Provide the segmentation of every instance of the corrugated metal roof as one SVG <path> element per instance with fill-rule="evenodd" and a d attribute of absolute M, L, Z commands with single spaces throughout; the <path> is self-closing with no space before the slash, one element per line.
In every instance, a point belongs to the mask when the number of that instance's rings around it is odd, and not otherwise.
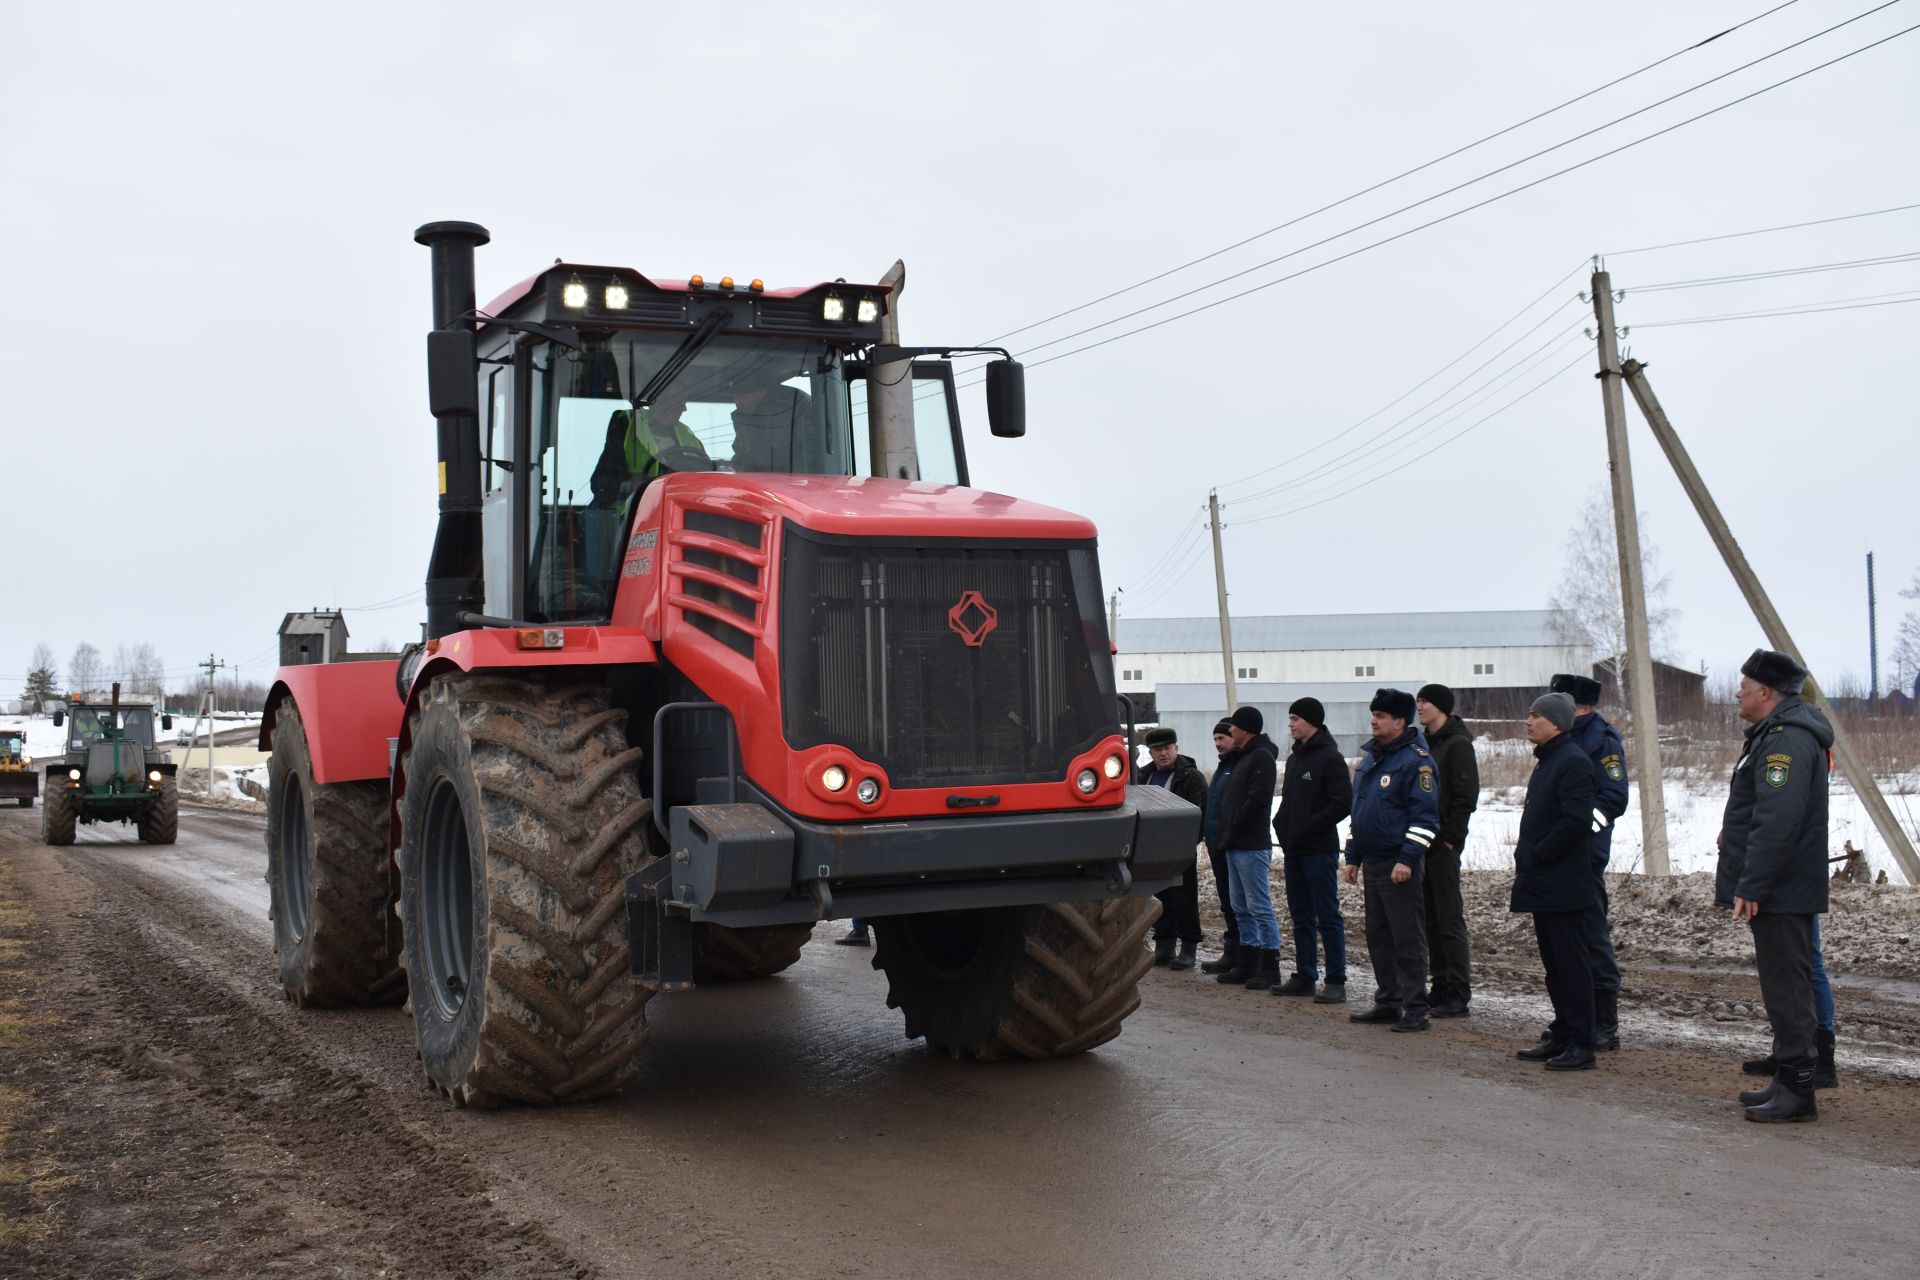
<path fill-rule="evenodd" d="M 1554 611 L 1542 610 L 1439 612 L 1235 617 L 1232 621 L 1232 639 L 1236 654 L 1336 650 L 1560 646 L 1566 643 L 1556 632 Z M 1117 638 L 1119 653 L 1218 653 L 1221 647 L 1217 617 L 1120 619 Z"/>
<path fill-rule="evenodd" d="M 313 634 L 325 634 L 337 628 L 345 630 L 344 618 L 338 613 L 321 613 L 304 612 L 286 614 L 280 631 L 280 635 Z"/>
<path fill-rule="evenodd" d="M 1314 697 L 1329 706 L 1352 703 L 1369 704 L 1378 689 L 1384 687 L 1380 681 L 1313 683 L 1236 681 L 1236 692 L 1242 704 L 1285 706 L 1302 697 Z M 1210 683 L 1161 683 L 1156 688 L 1157 706 L 1162 713 L 1181 711 L 1204 711 L 1212 708 L 1217 716 L 1224 696 L 1223 683 L 1215 681 Z"/>

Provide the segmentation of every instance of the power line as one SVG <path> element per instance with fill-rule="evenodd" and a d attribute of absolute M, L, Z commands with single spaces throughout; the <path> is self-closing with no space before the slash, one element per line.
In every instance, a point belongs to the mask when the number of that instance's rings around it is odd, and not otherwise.
<path fill-rule="evenodd" d="M 1092 350 L 1170 324 L 1311 273 L 1449 221 L 1578 170 L 1713 116 L 1920 29 L 1920 24 L 1913 25 L 1735 99 L 1578 162 L 1436 218 L 1288 274 L 1140 326 L 1031 363 L 1028 367 L 1037 367 Z"/>
<path fill-rule="evenodd" d="M 1137 317 L 1252 273 L 1274 265 L 1308 251 L 1325 245 L 1477 184 L 1519 166 L 1585 139 L 1635 117 L 1686 96 L 1820 38 L 1901 2 L 1904 0 L 1884 0 L 1881 4 L 1834 25 L 1749 61 L 1729 70 L 1568 138 L 1474 177 L 1338 232 L 1261 262 L 1137 309 L 1029 347 L 1019 353 L 1023 356 Z M 1582 166 L 1576 165 L 1559 173 L 1565 173 Z M 1604 158 L 1614 152 L 1608 152 L 1594 159 Z M 1469 210 L 1482 206 L 1472 205 Z M 1559 176 L 1551 173 L 1548 178 Z M 1746 99 L 1735 99 L 1736 103 Z M 1657 133 L 1648 137 L 1661 136 Z"/>
<path fill-rule="evenodd" d="M 1920 251 L 1911 251 L 1893 255 L 1788 268 L 1624 287 L 1622 293 L 1642 294 L 1712 286 L 1731 283 L 1744 283 L 1802 275 L 1901 264 L 1920 260 Z"/>
<path fill-rule="evenodd" d="M 1898 294 L 1869 295 L 1856 299 L 1837 299 L 1828 304 L 1814 304 L 1667 320 L 1639 322 L 1626 326 L 1624 331 L 1764 318 L 1772 318 L 1898 305 L 1920 301 L 1920 292 L 1906 295 Z"/>
<path fill-rule="evenodd" d="M 1788 224 L 1709 236 L 1609 252 L 1600 256 L 1606 258 L 1614 258 L 1633 254 L 1708 243 L 1823 225 L 1920 209 L 1920 202 L 1904 205 Z"/>
<path fill-rule="evenodd" d="M 1588 268 L 1583 258 L 1575 267 L 1457 356 L 1372 413 L 1296 455 L 1216 486 L 1224 490 L 1280 469 L 1304 458 L 1358 429 L 1387 411 L 1454 367 L 1530 311 L 1575 276 Z M 1488 364 L 1546 323 L 1568 303 L 1564 304 L 1488 359 Z"/>
<path fill-rule="evenodd" d="M 1177 560 L 1205 529 L 1197 521 L 1191 521 L 1171 540 L 1165 553 L 1132 587 L 1136 595 L 1151 594 L 1169 575 L 1178 578 Z"/>
<path fill-rule="evenodd" d="M 1346 204 L 1554 114 L 1634 78 L 1790 6 L 1798 0 L 1787 0 L 1712 36 L 1689 45 L 1575 97 L 1325 205 L 1102 296 L 1009 331 L 989 340 L 993 344 L 1090 308 L 1166 278 Z"/>
<path fill-rule="evenodd" d="M 1243 525 L 1267 521 L 1309 510 L 1350 494 L 1392 476 L 1460 438 L 1530 397 L 1586 358 L 1588 354 L 1583 351 L 1528 390 L 1429 448 L 1389 469 L 1334 494 L 1277 512 L 1239 521 Z"/>

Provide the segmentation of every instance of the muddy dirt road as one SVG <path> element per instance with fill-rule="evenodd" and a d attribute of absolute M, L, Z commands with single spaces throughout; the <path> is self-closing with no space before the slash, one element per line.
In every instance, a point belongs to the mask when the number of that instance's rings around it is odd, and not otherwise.
<path fill-rule="evenodd" d="M 1416 1037 L 1347 1024 L 1344 1010 L 1219 987 L 1195 974 L 1151 973 L 1143 1007 L 1117 1042 L 1069 1062 L 981 1066 L 941 1061 L 904 1039 L 867 952 L 829 945 L 826 926 L 788 977 L 657 1000 L 643 1075 L 621 1099 L 564 1111 L 455 1112 L 422 1086 L 401 1011 L 298 1014 L 281 1000 L 272 966 L 259 818 L 186 811 L 179 846 L 156 851 L 97 827 L 66 851 L 39 846 L 35 812 L 0 813 L 0 1276 L 870 1276 L 1450 1275 L 1709 1276 L 1902 1274 L 1920 1248 L 1920 1090 L 1899 1053 L 1848 1070 L 1814 1126 L 1745 1125 L 1729 1099 L 1746 1084 L 1730 1061 L 1758 1042 L 1756 1028 L 1641 1011 L 1629 1023 L 1632 1045 L 1596 1072 L 1555 1078 L 1511 1059 L 1539 1017 L 1536 973 L 1510 954 L 1490 965 L 1475 1017 Z M 1751 997 L 1751 978 L 1700 972 L 1661 980 L 1718 1005 Z M 1881 983 L 1888 1020 L 1912 1012 L 1911 984 Z"/>

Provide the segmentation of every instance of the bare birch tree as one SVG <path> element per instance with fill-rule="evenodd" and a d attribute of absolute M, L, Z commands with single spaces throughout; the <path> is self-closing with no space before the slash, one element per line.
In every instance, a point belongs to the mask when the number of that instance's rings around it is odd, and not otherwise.
<path fill-rule="evenodd" d="M 1591 490 L 1565 543 L 1566 560 L 1547 607 L 1554 612 L 1557 636 L 1564 644 L 1592 644 L 1598 663 L 1610 672 L 1615 689 L 1623 687 L 1620 668 L 1627 651 L 1625 612 L 1621 594 L 1620 567 L 1610 494 L 1604 485 Z M 1649 519 L 1643 510 L 1639 518 L 1650 640 L 1654 658 L 1670 654 L 1678 610 L 1667 601 L 1671 576 L 1660 572 L 1658 550 L 1648 535 Z"/>

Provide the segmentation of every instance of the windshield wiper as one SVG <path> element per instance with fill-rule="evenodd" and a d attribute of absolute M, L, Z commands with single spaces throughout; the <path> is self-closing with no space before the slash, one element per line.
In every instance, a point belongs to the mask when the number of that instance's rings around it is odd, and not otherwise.
<path fill-rule="evenodd" d="M 634 398 L 635 405 L 642 409 L 650 409 L 665 390 L 727 325 L 732 317 L 726 309 L 715 307 L 681 343 Z"/>

